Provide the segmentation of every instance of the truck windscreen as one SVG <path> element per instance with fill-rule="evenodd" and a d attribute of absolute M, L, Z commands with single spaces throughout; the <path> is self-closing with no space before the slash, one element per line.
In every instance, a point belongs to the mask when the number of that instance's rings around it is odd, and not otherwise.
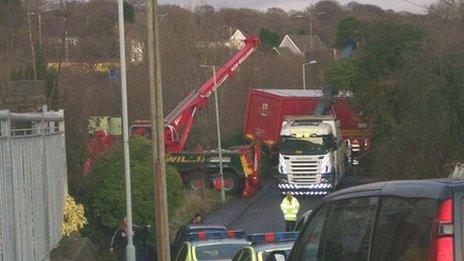
<path fill-rule="evenodd" d="M 326 142 L 327 139 L 324 137 L 317 137 L 304 139 L 292 137 L 282 137 L 281 139 L 280 150 L 282 154 L 287 155 L 318 155 L 327 154 L 330 150 L 330 142 Z"/>

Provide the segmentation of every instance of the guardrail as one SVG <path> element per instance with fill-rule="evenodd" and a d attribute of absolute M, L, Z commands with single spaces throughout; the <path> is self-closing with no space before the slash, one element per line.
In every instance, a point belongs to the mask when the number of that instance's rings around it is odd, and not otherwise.
<path fill-rule="evenodd" d="M 3 109 L 0 113 L 0 261 L 19 260 L 47 260 L 52 249 L 56 247 L 61 239 L 61 225 L 63 218 L 63 210 L 64 198 L 67 193 L 67 174 L 64 120 L 63 111 L 36 113 L 12 113 Z"/>

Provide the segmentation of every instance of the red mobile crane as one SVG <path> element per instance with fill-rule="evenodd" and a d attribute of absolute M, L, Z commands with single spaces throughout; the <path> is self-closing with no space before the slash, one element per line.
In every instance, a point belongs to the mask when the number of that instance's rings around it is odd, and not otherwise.
<path fill-rule="evenodd" d="M 166 150 L 168 154 L 166 162 L 175 166 L 180 172 L 185 183 L 194 189 L 199 189 L 211 182 L 216 188 L 221 185 L 218 176 L 219 165 L 218 164 L 217 151 L 201 152 L 196 152 L 184 151 L 197 111 L 207 105 L 210 97 L 214 90 L 215 86 L 220 87 L 254 51 L 259 44 L 259 37 L 250 36 L 245 39 L 245 46 L 241 49 L 224 65 L 219 69 L 216 75 L 216 84 L 213 76 L 197 90 L 192 92 L 173 110 L 165 117 L 165 142 Z M 231 193 L 242 191 L 242 197 L 248 197 L 253 195 L 259 184 L 259 173 L 258 169 L 260 152 L 260 146 L 257 142 L 254 146 L 242 146 L 225 152 L 224 157 L 224 187 Z M 131 126 L 131 135 L 151 135 L 151 126 L 148 121 L 136 121 L 136 124 Z"/>
<path fill-rule="evenodd" d="M 209 98 L 214 90 L 215 84 L 215 80 L 213 76 L 197 90 L 195 90 L 188 95 L 181 103 L 165 117 L 165 143 L 167 152 L 179 152 L 184 150 L 195 116 L 196 112 L 207 105 Z M 259 43 L 259 38 L 250 36 L 245 39 L 245 47 L 240 50 L 232 59 L 219 69 L 216 75 L 216 85 L 217 87 L 221 86 L 246 59 L 252 54 Z"/>

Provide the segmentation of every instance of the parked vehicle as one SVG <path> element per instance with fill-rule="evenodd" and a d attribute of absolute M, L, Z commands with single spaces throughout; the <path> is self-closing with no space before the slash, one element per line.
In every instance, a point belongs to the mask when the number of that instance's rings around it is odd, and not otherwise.
<path fill-rule="evenodd" d="M 237 230 L 237 231 L 230 230 L 228 231 L 213 232 L 203 231 L 189 234 L 189 240 L 183 243 L 176 255 L 174 260 L 179 261 L 215 260 L 231 260 L 237 252 L 244 247 L 251 243 L 245 239 L 245 232 Z"/>
<path fill-rule="evenodd" d="M 294 231 L 300 232 L 302 231 L 307 220 L 311 214 L 313 212 L 310 210 L 302 214 L 298 220 L 297 221 L 295 225 Z"/>
<path fill-rule="evenodd" d="M 249 36 L 244 40 L 245 45 L 226 63 L 206 82 L 197 90 L 193 91 L 172 110 L 164 119 L 164 138 L 167 157 L 167 162 L 178 168 L 185 183 L 195 189 L 201 188 L 208 185 L 212 185 L 217 188 L 222 186 L 219 171 L 218 151 L 189 151 L 185 149 L 197 112 L 208 105 L 211 94 L 225 82 L 256 49 L 260 42 L 258 37 Z M 242 146 L 228 150 L 226 157 L 224 186 L 227 192 L 231 194 L 241 191 L 242 197 L 251 197 L 259 187 L 259 169 L 256 163 L 260 154 L 259 146 Z M 90 171 L 95 160 L 103 152 L 109 149 L 108 142 L 103 142 L 99 139 L 92 139 L 88 145 L 89 151 L 84 168 L 86 173 Z M 130 134 L 142 136 L 151 137 L 152 131 L 152 126 L 149 120 L 137 120 L 130 128 Z"/>
<path fill-rule="evenodd" d="M 282 123 L 285 117 L 292 116 L 298 116 L 313 115 L 318 105 L 321 100 L 329 99 L 331 103 L 329 114 L 334 116 L 340 121 L 341 135 L 348 142 L 352 157 L 351 162 L 356 165 L 359 164 L 360 159 L 370 148 L 370 126 L 369 121 L 361 117 L 360 113 L 350 108 L 348 104 L 352 96 L 352 93 L 338 93 L 335 97 L 325 98 L 322 90 L 305 90 L 283 89 L 254 89 L 249 92 L 247 106 L 247 111 L 244 130 L 246 138 L 253 140 L 258 140 L 269 146 L 274 146 L 278 144 Z"/>
<path fill-rule="evenodd" d="M 237 253 L 233 259 L 233 261 L 264 261 L 268 260 L 272 253 L 280 253 L 285 256 L 288 256 L 296 239 L 298 238 L 299 232 L 270 232 L 272 233 L 255 234 L 247 236 L 248 241 L 253 243 L 249 246 L 245 247 Z"/>
<path fill-rule="evenodd" d="M 179 229 L 176 234 L 176 236 L 174 240 L 171 245 L 171 254 L 174 258 L 174 256 L 179 250 L 183 243 L 189 240 L 190 240 L 190 234 L 194 233 L 203 232 L 226 232 L 227 230 L 226 226 L 220 225 L 184 225 L 179 228 Z"/>
<path fill-rule="evenodd" d="M 340 93 L 334 97 L 325 97 L 325 92 L 321 90 L 257 89 L 253 89 L 249 94 L 245 127 L 245 136 L 249 139 L 275 148 L 279 155 L 279 187 L 284 194 L 288 191 L 298 195 L 324 195 L 331 191 L 338 183 L 345 171 L 345 163 L 358 164 L 360 156 L 369 148 L 369 123 L 360 117 L 358 113 L 349 108 L 348 102 L 351 97 L 351 93 Z M 320 143 L 323 152 L 314 151 L 315 146 L 311 140 L 315 141 L 323 139 L 317 136 L 317 132 L 326 132 L 323 136 L 335 138 L 334 143 L 325 138 L 324 143 Z M 330 149 L 332 155 L 339 155 L 339 158 L 319 159 L 322 154 L 326 155 Z M 322 177 L 327 174 L 322 168 L 328 168 L 327 161 L 334 173 L 329 173 L 328 178 Z M 326 147 L 330 142 L 338 146 Z M 326 121 L 320 120 L 325 117 Z"/>
<path fill-rule="evenodd" d="M 397 181 L 367 184 L 338 191 L 326 197 L 319 206 L 312 211 L 305 224 L 300 237 L 293 247 L 289 260 L 388 260 L 404 260 L 459 261 L 464 260 L 463 246 L 464 204 L 464 179 L 438 179 L 436 180 L 404 181 Z"/>
<path fill-rule="evenodd" d="M 332 191 L 337 187 L 346 171 L 347 153 L 347 145 L 341 136 L 340 123 L 334 116 L 328 115 L 323 116 L 300 116 L 286 117 L 283 122 L 280 139 L 278 187 L 283 194 L 290 192 L 296 195 L 325 195 Z"/>

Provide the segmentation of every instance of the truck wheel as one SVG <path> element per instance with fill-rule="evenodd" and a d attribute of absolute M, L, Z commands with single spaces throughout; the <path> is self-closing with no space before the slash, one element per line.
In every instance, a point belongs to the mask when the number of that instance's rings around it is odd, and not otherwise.
<path fill-rule="evenodd" d="M 235 173 L 231 172 L 224 172 L 224 189 L 227 194 L 236 194 L 241 191 L 242 187 L 241 181 L 240 180 Z M 215 173 L 215 177 L 217 175 L 218 178 L 220 178 L 220 174 L 219 173 Z"/>
<path fill-rule="evenodd" d="M 204 190 L 207 188 L 207 182 L 204 176 L 200 174 L 196 174 L 194 175 L 188 179 L 188 181 L 187 185 L 189 188 L 190 189 L 195 191 Z"/>

